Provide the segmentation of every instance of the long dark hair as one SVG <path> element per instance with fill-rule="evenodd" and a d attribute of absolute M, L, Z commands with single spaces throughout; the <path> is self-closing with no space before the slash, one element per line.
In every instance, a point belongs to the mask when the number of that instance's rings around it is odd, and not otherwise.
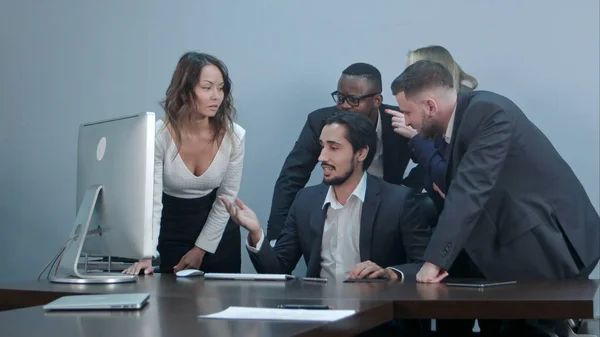
<path fill-rule="evenodd" d="M 166 125 L 170 125 L 175 134 L 175 139 L 179 149 L 182 143 L 181 130 L 182 123 L 186 118 L 190 121 L 196 108 L 194 88 L 199 81 L 200 75 L 202 68 L 208 65 L 214 65 L 221 71 L 224 82 L 224 99 L 214 117 L 211 117 L 209 121 L 214 133 L 212 141 L 218 141 L 222 131 L 232 131 L 236 113 L 231 93 L 232 85 L 226 65 L 215 57 L 207 54 L 194 52 L 187 52 L 180 57 L 170 84 L 166 92 L 166 98 L 160 103 L 165 112 L 167 121 Z"/>

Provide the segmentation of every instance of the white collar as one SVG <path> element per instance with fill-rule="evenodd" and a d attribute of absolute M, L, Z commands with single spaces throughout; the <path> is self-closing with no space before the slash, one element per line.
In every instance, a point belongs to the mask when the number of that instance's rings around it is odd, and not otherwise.
<path fill-rule="evenodd" d="M 457 103 L 456 103 L 450 119 L 445 133 L 444 136 L 445 141 L 449 144 L 450 143 L 453 131 L 455 117 L 456 109 L 458 102 L 457 100 Z"/>
<path fill-rule="evenodd" d="M 364 202 L 366 193 L 367 181 L 367 174 L 365 171 L 359 183 L 351 194 L 348 199 L 349 200 L 352 195 L 356 196 L 361 202 Z M 329 186 L 329 188 L 326 197 L 322 206 L 323 209 L 328 202 L 333 209 L 338 209 L 343 208 L 343 205 L 337 201 L 333 187 L 334 186 Z"/>

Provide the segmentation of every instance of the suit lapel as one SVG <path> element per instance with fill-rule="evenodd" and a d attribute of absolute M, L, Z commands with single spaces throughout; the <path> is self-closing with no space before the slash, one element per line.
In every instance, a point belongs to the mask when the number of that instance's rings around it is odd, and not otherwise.
<path fill-rule="evenodd" d="M 405 148 L 409 140 L 396 134 L 393 130 L 391 123 L 391 115 L 387 114 L 384 110 L 392 107 L 381 105 L 379 109 L 379 115 L 381 126 L 382 139 L 381 142 L 383 158 L 383 176 L 384 180 L 392 183 L 399 184 L 403 181 L 403 175 L 398 173 L 402 166 L 401 164 L 402 158 L 402 153 L 401 149 Z"/>
<path fill-rule="evenodd" d="M 329 204 L 327 204 L 322 209 L 320 208 L 314 210 L 311 215 L 310 221 L 311 233 L 315 240 L 314 244 L 313 244 L 309 261 L 307 267 L 307 277 L 319 277 L 321 268 L 321 253 L 324 224 Z M 324 202 L 327 191 L 327 186 L 323 184 L 320 190 L 319 207 Z"/>
<path fill-rule="evenodd" d="M 367 185 L 366 192 L 361 214 L 360 225 L 360 229 L 359 248 L 361 261 L 366 261 L 371 259 L 371 246 L 374 223 L 380 202 L 380 188 L 378 180 L 370 175 L 367 175 Z"/>
<path fill-rule="evenodd" d="M 456 139 L 457 132 L 469 102 L 470 94 L 463 92 L 459 92 L 457 99 L 457 105 L 455 113 L 454 122 L 450 143 L 448 144 L 444 153 L 444 158 L 446 162 L 445 173 L 446 191 L 448 191 L 448 187 L 451 181 L 452 169 L 451 170 L 453 156 L 452 155 Z M 442 134 L 442 140 L 444 141 Z"/>

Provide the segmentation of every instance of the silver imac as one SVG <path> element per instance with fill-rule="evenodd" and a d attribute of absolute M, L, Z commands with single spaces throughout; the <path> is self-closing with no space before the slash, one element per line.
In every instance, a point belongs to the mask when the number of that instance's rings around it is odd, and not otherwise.
<path fill-rule="evenodd" d="M 51 272 L 49 278 L 51 282 L 62 283 L 112 283 L 135 282 L 137 277 L 119 273 L 87 272 L 78 268 L 81 253 L 89 253 L 95 255 L 137 259 L 153 255 L 152 238 L 153 177 L 154 161 L 155 115 L 151 111 L 142 114 L 83 124 L 79 128 L 77 160 L 77 211 L 74 224 L 58 266 L 55 272 Z"/>

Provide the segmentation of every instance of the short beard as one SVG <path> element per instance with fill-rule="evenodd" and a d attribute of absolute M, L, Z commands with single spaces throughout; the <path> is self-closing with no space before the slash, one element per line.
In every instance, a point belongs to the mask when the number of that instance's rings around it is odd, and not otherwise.
<path fill-rule="evenodd" d="M 355 165 L 353 160 L 350 168 L 343 176 L 339 177 L 335 177 L 327 181 L 326 178 L 323 178 L 323 183 L 330 186 L 338 186 L 346 182 L 353 173 L 355 169 Z"/>
<path fill-rule="evenodd" d="M 422 120 L 421 127 L 419 131 L 420 136 L 424 139 L 432 139 L 444 132 L 442 128 L 436 120 L 432 118 L 427 116 L 424 112 L 421 114 Z"/>

